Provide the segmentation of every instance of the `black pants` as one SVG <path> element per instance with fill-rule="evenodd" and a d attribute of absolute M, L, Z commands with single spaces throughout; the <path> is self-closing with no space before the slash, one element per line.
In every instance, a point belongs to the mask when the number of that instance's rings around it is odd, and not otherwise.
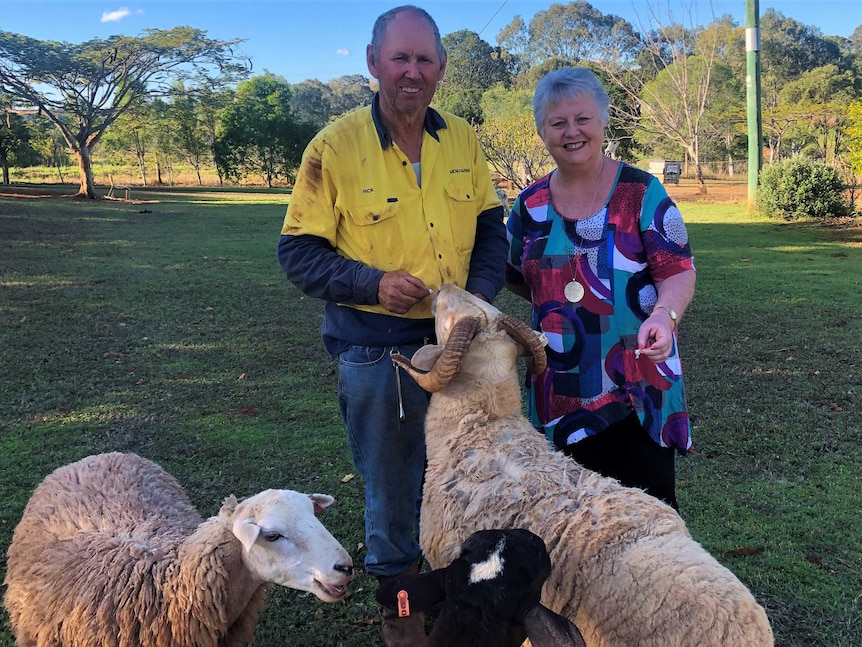
<path fill-rule="evenodd" d="M 678 510 L 678 506 L 675 494 L 675 449 L 661 446 L 653 440 L 642 426 L 636 414 L 632 413 L 625 419 L 611 425 L 603 431 L 567 447 L 564 452 L 580 464 L 603 475 L 617 479 L 624 485 L 643 489 L 649 494 L 662 500 Z"/>

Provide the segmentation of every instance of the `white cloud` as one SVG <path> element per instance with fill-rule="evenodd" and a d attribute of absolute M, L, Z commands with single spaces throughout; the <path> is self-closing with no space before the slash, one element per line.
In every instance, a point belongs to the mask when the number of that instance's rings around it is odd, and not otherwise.
<path fill-rule="evenodd" d="M 344 56 L 349 56 L 350 54 L 349 50 L 348 50 L 344 48 L 339 48 L 341 49 L 336 50 L 336 54 L 338 54 Z"/>
<path fill-rule="evenodd" d="M 117 10 L 103 13 L 101 19 L 101 23 L 112 22 L 118 22 L 131 14 L 130 9 L 123 7 Z"/>

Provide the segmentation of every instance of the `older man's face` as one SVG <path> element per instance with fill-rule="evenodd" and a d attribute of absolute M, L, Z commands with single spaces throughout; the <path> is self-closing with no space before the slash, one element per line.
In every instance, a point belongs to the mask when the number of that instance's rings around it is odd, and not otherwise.
<path fill-rule="evenodd" d="M 443 77 L 446 61 L 439 56 L 433 30 L 426 20 L 409 12 L 401 12 L 390 21 L 380 44 L 380 50 L 376 58 L 370 47 L 367 54 L 369 72 L 378 80 L 381 108 L 386 116 L 397 120 L 400 115 L 407 116 L 422 114 L 430 104 L 438 83 Z"/>

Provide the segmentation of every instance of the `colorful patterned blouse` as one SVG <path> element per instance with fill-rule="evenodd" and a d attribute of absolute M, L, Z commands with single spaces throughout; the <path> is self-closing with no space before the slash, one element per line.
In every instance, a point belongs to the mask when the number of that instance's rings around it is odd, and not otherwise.
<path fill-rule="evenodd" d="M 655 282 L 694 267 L 687 232 L 679 211 L 655 176 L 621 163 L 609 201 L 593 216 L 577 221 L 564 219 L 553 208 L 549 186 L 550 174 L 523 190 L 516 200 L 506 226 L 511 246 L 506 279 L 511 283 L 528 285 L 532 294 L 532 326 L 547 336 L 548 369 L 535 379 L 528 375 L 528 413 L 533 423 L 559 448 L 564 448 L 625 418 L 634 410 L 654 441 L 685 453 L 691 450 L 691 436 L 676 334 L 670 357 L 659 365 L 644 357 L 635 357 L 639 327 L 652 311 L 657 297 Z M 568 301 L 563 289 L 574 279 L 584 287 L 584 295 L 576 302 Z"/>

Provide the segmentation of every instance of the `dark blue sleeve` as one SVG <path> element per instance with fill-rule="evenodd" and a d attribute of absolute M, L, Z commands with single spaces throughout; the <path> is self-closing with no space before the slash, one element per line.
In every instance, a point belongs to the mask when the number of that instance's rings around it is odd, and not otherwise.
<path fill-rule="evenodd" d="M 466 290 L 472 293 L 480 293 L 492 301 L 503 287 L 505 279 L 505 268 L 508 246 L 505 227 L 503 223 L 503 207 L 501 205 L 484 211 L 477 217 L 475 240 L 470 262 L 469 276 L 467 281 Z"/>
<path fill-rule="evenodd" d="M 281 235 L 277 247 L 277 258 L 286 276 L 300 291 L 312 297 L 344 304 L 365 305 L 374 305 L 378 303 L 377 294 L 378 286 L 384 271 L 368 266 L 360 262 L 344 258 L 336 252 L 326 239 L 311 235 L 292 236 L 288 235 Z"/>

